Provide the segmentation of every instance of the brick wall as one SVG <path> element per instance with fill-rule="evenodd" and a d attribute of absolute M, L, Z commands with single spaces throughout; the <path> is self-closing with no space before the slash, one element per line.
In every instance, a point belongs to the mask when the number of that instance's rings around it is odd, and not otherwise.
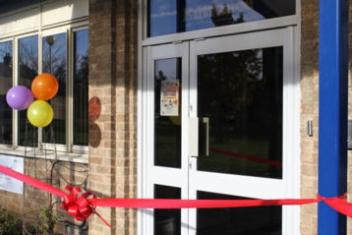
<path fill-rule="evenodd" d="M 318 190 L 318 117 L 319 75 L 318 64 L 319 36 L 318 32 L 319 28 L 319 0 L 313 0 L 307 1 L 301 0 L 302 7 L 301 40 L 301 197 L 310 198 L 316 197 Z M 311 205 L 309 206 L 303 206 L 301 210 L 301 229 L 302 235 L 312 235 L 317 234 L 317 205 Z M 313 137 L 307 137 L 306 126 L 308 120 L 313 120 L 314 126 L 314 133 Z M 352 80 L 350 75 L 349 82 L 349 119 L 352 119 L 352 110 L 351 106 L 352 102 L 351 84 Z M 348 171 L 349 192 L 351 192 L 352 172 Z M 352 221 L 348 218 L 348 230 L 347 234 L 352 234 Z M 352 170 L 352 161 L 350 160 L 352 155 L 350 150 L 347 158 L 349 159 L 348 168 Z M 352 14 L 352 7 L 350 7 L 350 17 Z M 350 55 L 352 55 L 352 48 L 350 45 Z M 351 74 L 351 66 L 350 71 Z"/>
<path fill-rule="evenodd" d="M 301 197 L 308 198 L 314 198 L 317 194 L 317 174 L 318 142 L 318 72 L 318 22 L 319 18 L 318 11 L 319 5 L 317 0 L 313 0 L 309 1 L 301 1 L 302 6 L 301 43 Z M 317 205 L 309 205 L 301 207 L 301 229 L 302 235 L 311 235 L 316 234 L 317 220 Z M 313 120 L 314 130 L 313 137 L 307 136 L 306 124 L 308 120 Z"/>
<path fill-rule="evenodd" d="M 136 53 L 137 45 L 137 1 L 108 0 L 104 1 L 91 0 L 89 17 L 90 37 L 90 43 L 89 56 L 90 60 L 89 89 L 89 98 L 97 97 L 101 101 L 102 113 L 98 119 L 90 122 L 90 131 L 89 164 L 90 168 L 89 181 L 89 188 L 100 196 L 109 197 L 136 197 L 136 191 L 136 75 L 137 57 Z M 90 220 L 90 234 L 135 234 L 136 215 L 134 211 L 130 210 L 99 208 L 99 212 L 113 225 L 111 229 L 104 225 L 101 221 L 94 217 Z"/>

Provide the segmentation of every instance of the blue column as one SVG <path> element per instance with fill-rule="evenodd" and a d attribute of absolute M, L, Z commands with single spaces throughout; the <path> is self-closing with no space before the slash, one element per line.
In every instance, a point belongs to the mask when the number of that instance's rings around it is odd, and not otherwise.
<path fill-rule="evenodd" d="M 347 188 L 347 123 L 348 101 L 348 6 L 349 4 L 348 0 L 320 0 L 320 28 L 319 69 L 320 73 L 319 88 L 320 95 L 319 104 L 319 194 L 323 196 L 330 197 L 339 196 L 346 192 Z M 319 203 L 318 210 L 318 235 L 346 235 L 346 218 L 340 215 L 323 203 Z"/>

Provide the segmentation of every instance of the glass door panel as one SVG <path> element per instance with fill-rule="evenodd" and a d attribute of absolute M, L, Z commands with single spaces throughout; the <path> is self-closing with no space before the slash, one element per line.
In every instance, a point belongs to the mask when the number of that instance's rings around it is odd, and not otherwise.
<path fill-rule="evenodd" d="M 211 209 L 197 209 L 197 234 L 208 235 L 217 234 L 220 230 L 222 235 L 281 235 L 281 225 L 282 211 L 281 207 L 276 207 L 263 207 L 241 208 Z M 197 191 L 197 199 L 249 199 L 247 198 L 237 197 L 229 195 L 218 194 L 200 191 Z"/>
<path fill-rule="evenodd" d="M 154 66 L 155 84 L 155 161 L 155 165 L 160 166 L 179 168 L 181 167 L 181 112 L 180 108 L 181 100 L 181 77 L 182 73 L 181 58 L 169 58 L 163 59 L 155 60 Z"/>
<path fill-rule="evenodd" d="M 204 171 L 272 178 L 282 178 L 282 115 L 283 47 L 272 47 L 270 48 L 256 49 L 210 54 L 198 55 L 198 84 L 197 89 L 198 97 L 198 117 L 207 117 L 209 121 L 209 156 L 199 156 L 198 161 L 198 170 Z"/>
<path fill-rule="evenodd" d="M 181 227 L 181 210 L 154 210 L 154 235 L 179 235 Z M 181 190 L 178 188 L 159 185 L 155 185 L 154 190 L 155 194 L 155 198 L 172 199 L 181 199 Z"/>

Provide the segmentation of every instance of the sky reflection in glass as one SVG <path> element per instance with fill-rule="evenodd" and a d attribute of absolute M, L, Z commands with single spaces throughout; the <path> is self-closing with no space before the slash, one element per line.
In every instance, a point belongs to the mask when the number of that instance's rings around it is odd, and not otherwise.
<path fill-rule="evenodd" d="M 148 36 L 156 36 L 174 33 L 221 26 L 261 20 L 291 15 L 295 14 L 295 0 L 209 0 L 149 0 L 149 21 Z"/>

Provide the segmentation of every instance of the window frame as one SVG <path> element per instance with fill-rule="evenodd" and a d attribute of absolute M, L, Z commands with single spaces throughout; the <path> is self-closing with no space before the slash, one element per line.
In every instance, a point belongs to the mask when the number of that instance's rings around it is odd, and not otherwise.
<path fill-rule="evenodd" d="M 66 82 L 67 86 L 66 91 L 66 112 L 65 123 L 67 131 L 66 132 L 66 144 L 56 144 L 43 142 L 43 136 L 42 129 L 38 127 L 38 142 L 37 149 L 43 148 L 51 150 L 56 150 L 61 153 L 66 153 L 76 155 L 87 155 L 89 149 L 88 145 L 82 146 L 72 144 L 74 135 L 73 130 L 73 104 L 74 62 L 74 33 L 83 30 L 89 30 L 88 24 L 88 20 L 84 20 L 79 22 L 68 23 L 65 25 L 48 27 L 29 32 L 11 36 L 7 36 L 3 38 L 0 38 L 0 42 L 12 42 L 12 86 L 18 85 L 19 75 L 18 57 L 19 55 L 19 40 L 25 38 L 33 36 L 38 36 L 38 74 L 42 73 L 43 69 L 43 47 L 42 43 L 44 37 L 57 34 L 64 33 L 66 34 L 67 55 L 67 63 L 66 67 L 67 71 Z M 12 112 L 12 145 L 0 144 L 0 153 L 14 153 L 17 155 L 27 155 L 26 151 L 28 147 L 19 145 L 18 140 L 19 135 L 18 120 L 19 116 L 18 111 L 14 110 Z"/>

